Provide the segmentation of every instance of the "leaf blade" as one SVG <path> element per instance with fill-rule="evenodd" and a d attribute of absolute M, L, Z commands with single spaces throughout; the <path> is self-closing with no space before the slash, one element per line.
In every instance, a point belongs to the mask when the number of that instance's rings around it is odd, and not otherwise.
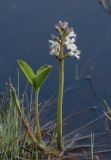
<path fill-rule="evenodd" d="M 39 90 L 47 78 L 49 74 L 52 70 L 53 67 L 50 65 L 45 65 L 39 69 L 33 80 L 34 89 L 37 91 L 38 90 Z"/>
<path fill-rule="evenodd" d="M 21 60 L 17 60 L 19 66 L 21 70 L 27 79 L 30 83 L 32 86 L 33 82 L 33 78 L 35 77 L 35 75 L 33 71 L 29 65 L 29 64 L 25 62 L 26 61 L 19 59 Z"/>

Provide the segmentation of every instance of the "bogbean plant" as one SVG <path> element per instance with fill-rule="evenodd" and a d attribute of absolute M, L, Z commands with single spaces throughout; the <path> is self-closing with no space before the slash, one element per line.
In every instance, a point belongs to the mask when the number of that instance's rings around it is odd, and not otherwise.
<path fill-rule="evenodd" d="M 56 26 L 55 24 L 55 28 L 58 34 L 58 36 L 52 35 L 52 40 L 49 40 L 50 46 L 50 55 L 55 56 L 57 58 L 59 67 L 59 82 L 58 95 L 58 99 L 57 116 L 57 145 L 59 150 L 61 150 L 63 148 L 62 131 L 62 107 L 63 99 L 64 81 L 64 60 L 69 57 L 74 56 L 78 59 L 80 58 L 80 52 L 77 48 L 76 43 L 75 45 L 76 35 L 73 29 L 74 28 L 69 28 L 68 23 L 69 22 L 63 22 L 59 21 L 59 22 Z"/>
<path fill-rule="evenodd" d="M 52 36 L 52 40 L 49 40 L 50 46 L 50 55 L 55 56 L 58 62 L 59 68 L 59 79 L 58 96 L 57 115 L 57 121 L 56 123 L 57 127 L 56 131 L 57 137 L 57 149 L 54 149 L 56 150 L 50 148 L 45 145 L 45 142 L 42 137 L 40 126 L 39 118 L 38 101 L 38 96 L 41 88 L 47 77 L 52 70 L 53 67 L 50 65 L 46 65 L 40 68 L 37 72 L 38 73 L 34 73 L 30 66 L 23 60 L 18 60 L 18 63 L 20 68 L 30 84 L 33 88 L 35 93 L 35 121 L 36 131 L 37 135 L 34 134 L 26 118 L 20 110 L 20 104 L 14 88 L 11 85 L 11 92 L 14 102 L 14 103 L 16 106 L 19 114 L 26 129 L 29 136 L 33 142 L 34 143 L 38 146 L 36 147 L 41 150 L 50 155 L 53 155 L 61 153 L 62 155 L 63 147 L 64 147 L 62 131 L 62 111 L 63 101 L 64 81 L 64 61 L 65 59 L 73 56 L 77 58 L 78 60 L 80 57 L 80 52 L 77 48 L 76 43 L 75 45 L 76 39 L 76 35 L 73 29 L 69 27 L 68 22 L 63 22 L 59 21 L 57 25 L 55 25 L 55 28 L 57 32 L 57 36 L 53 35 Z"/>

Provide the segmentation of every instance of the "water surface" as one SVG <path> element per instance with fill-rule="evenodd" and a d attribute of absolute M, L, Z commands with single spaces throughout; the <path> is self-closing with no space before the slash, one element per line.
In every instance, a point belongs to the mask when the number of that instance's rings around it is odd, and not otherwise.
<path fill-rule="evenodd" d="M 111 40 L 111 17 L 106 14 L 102 9 L 97 0 L 83 0 L 85 1 L 77 0 L 73 1 L 73 0 L 68 1 L 60 0 L 53 1 L 49 0 L 46 1 L 42 0 L 6 0 L 8 1 L 1 0 L 0 3 L 0 87 L 1 91 L 3 90 L 4 84 L 10 76 L 15 85 L 17 85 L 17 59 L 21 58 L 26 60 L 32 65 L 35 70 L 44 64 L 51 64 L 54 66 L 54 70 L 42 90 L 44 94 L 41 94 L 41 100 L 47 99 L 49 97 L 54 93 L 57 94 L 58 78 L 58 67 L 57 62 L 55 58 L 49 55 L 49 48 L 48 39 L 50 39 L 50 35 L 54 32 L 53 26 L 60 20 L 64 21 L 68 21 L 71 26 L 73 26 L 77 34 L 77 43 L 78 47 L 81 51 L 81 58 L 79 62 L 74 58 L 68 59 L 65 63 L 65 88 L 69 90 L 65 97 L 64 108 L 64 112 L 68 112 L 72 111 L 76 107 L 85 107 L 98 106 L 102 98 L 106 98 L 110 104 L 111 97 L 110 99 L 111 91 L 111 52 L 110 54 L 111 46 L 110 42 Z M 78 87 L 75 87 L 75 63 L 79 64 L 80 73 L 84 72 L 86 67 L 93 62 L 95 63 L 92 73 L 92 80 L 94 87 L 95 96 L 86 80 L 81 81 L 78 85 Z M 23 79 L 23 82 L 19 81 L 23 89 L 25 84 L 22 74 L 19 79 Z M 77 89 L 70 90 L 72 87 Z M 101 110 L 99 105 L 99 110 Z"/>

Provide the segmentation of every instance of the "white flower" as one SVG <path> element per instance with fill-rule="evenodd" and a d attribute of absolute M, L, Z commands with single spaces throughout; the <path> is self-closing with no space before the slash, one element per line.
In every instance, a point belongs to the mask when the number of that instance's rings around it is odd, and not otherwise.
<path fill-rule="evenodd" d="M 64 31 L 62 30 L 66 31 L 68 28 L 68 22 L 63 22 L 59 21 L 57 25 L 55 25 L 55 27 L 60 33 L 60 34 Z"/>
<path fill-rule="evenodd" d="M 50 45 L 51 43 L 50 48 L 50 55 L 54 56 L 52 55 L 57 56 L 59 55 L 60 48 L 60 45 L 57 41 L 51 40 L 49 40 Z"/>
<path fill-rule="evenodd" d="M 71 30 L 67 37 L 71 38 L 72 37 L 76 38 L 77 35 L 75 33 L 73 29 L 72 32 Z"/>
<path fill-rule="evenodd" d="M 69 38 L 68 35 L 65 39 L 65 43 L 70 43 L 71 44 L 76 42 L 76 39 L 72 37 L 73 38 Z"/>
<path fill-rule="evenodd" d="M 75 44 L 75 38 L 72 38 L 66 37 L 66 41 L 64 43 L 66 47 L 68 50 L 73 50 L 74 52 L 77 48 L 77 46 Z"/>
<path fill-rule="evenodd" d="M 64 42 L 66 49 L 67 47 L 68 53 L 67 52 L 68 56 L 75 56 L 78 60 L 80 57 L 80 52 L 77 48 L 77 45 L 75 44 L 76 40 L 76 35 L 73 29 L 72 28 L 67 36 L 66 35 L 65 42 Z"/>
<path fill-rule="evenodd" d="M 50 45 L 51 43 L 50 48 L 50 55 L 58 56 L 59 58 L 59 54 L 62 46 L 64 46 L 63 50 L 64 52 L 67 51 L 67 53 L 63 53 L 63 54 L 67 54 L 69 56 L 75 56 L 78 60 L 80 57 L 80 51 L 78 49 L 76 43 L 75 45 L 76 39 L 76 34 L 73 29 L 74 28 L 70 28 L 68 25 L 68 22 L 63 22 L 59 21 L 57 25 L 55 25 L 55 27 L 57 31 L 59 34 L 59 36 L 52 35 L 52 40 L 49 40 Z"/>
<path fill-rule="evenodd" d="M 67 54 L 69 55 L 67 56 L 75 56 L 79 61 L 80 57 L 80 51 L 78 50 L 75 51 L 77 52 L 74 52 L 70 50 Z"/>

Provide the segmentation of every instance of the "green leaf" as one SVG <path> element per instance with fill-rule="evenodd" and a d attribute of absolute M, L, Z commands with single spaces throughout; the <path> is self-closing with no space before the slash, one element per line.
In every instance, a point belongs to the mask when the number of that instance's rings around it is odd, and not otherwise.
<path fill-rule="evenodd" d="M 39 90 L 45 81 L 47 77 L 52 70 L 52 66 L 50 65 L 44 65 L 44 66 L 40 68 L 37 72 L 37 73 L 34 78 L 33 81 L 33 86 L 36 91 L 40 91 Z"/>
<path fill-rule="evenodd" d="M 31 84 L 32 86 L 33 82 L 33 78 L 35 77 L 35 75 L 33 71 L 29 65 L 23 60 L 19 60 L 17 61 L 19 65 L 19 66 L 21 69 L 23 73 L 27 79 Z"/>

